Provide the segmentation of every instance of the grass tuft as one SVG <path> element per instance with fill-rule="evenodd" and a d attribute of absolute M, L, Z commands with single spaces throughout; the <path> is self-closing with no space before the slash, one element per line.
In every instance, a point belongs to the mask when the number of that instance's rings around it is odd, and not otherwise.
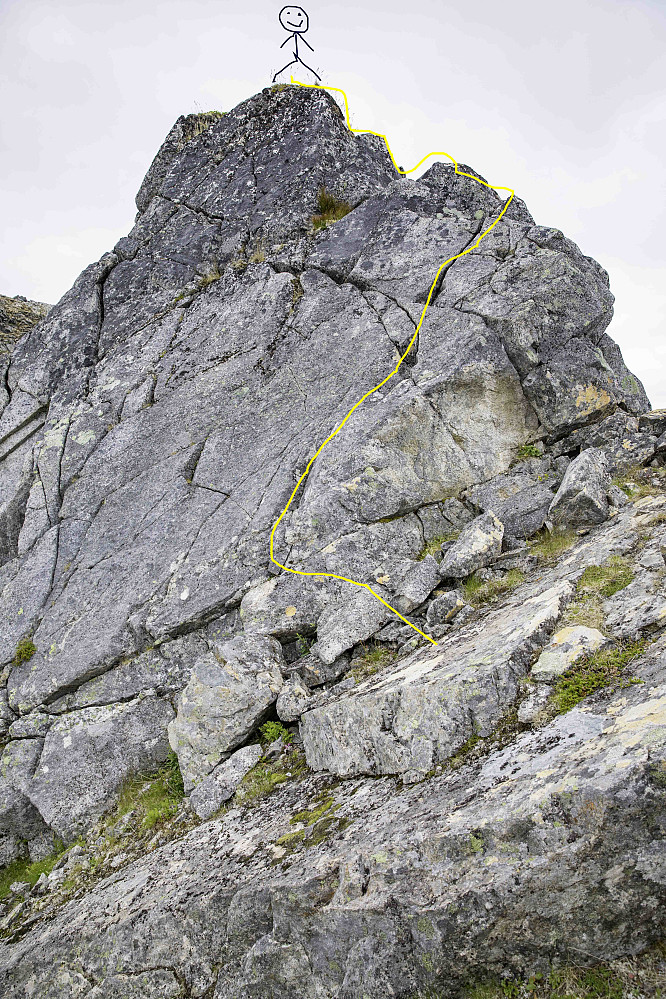
<path fill-rule="evenodd" d="M 236 800 L 241 805 L 256 805 L 281 784 L 305 774 L 308 770 L 304 754 L 293 746 L 276 761 L 272 762 L 259 762 L 243 779 L 236 793 Z"/>
<path fill-rule="evenodd" d="M 468 577 L 463 584 L 464 599 L 474 607 L 496 600 L 500 595 L 513 589 L 525 581 L 525 574 L 520 569 L 512 569 L 501 578 L 484 581 L 475 573 Z"/>
<path fill-rule="evenodd" d="M 623 589 L 633 581 L 635 574 L 631 565 L 626 559 L 620 556 L 613 556 L 601 565 L 593 565 L 586 568 L 579 580 L 577 586 L 577 592 L 582 595 L 588 592 L 597 593 L 604 598 L 608 598 Z"/>
<path fill-rule="evenodd" d="M 369 648 L 365 647 L 366 651 L 356 660 L 355 665 L 348 673 L 347 676 L 351 677 L 358 683 L 373 675 L 386 666 L 394 662 L 397 657 L 397 653 L 382 646 L 377 645 L 373 648 Z"/>
<path fill-rule="evenodd" d="M 352 207 L 350 203 L 345 200 L 338 199 L 322 186 L 319 190 L 317 200 L 319 213 L 312 216 L 312 224 L 315 231 L 326 227 L 333 222 L 340 220 L 352 211 Z"/>
<path fill-rule="evenodd" d="M 10 885 L 15 882 L 26 882 L 33 886 L 38 880 L 42 873 L 49 875 L 58 860 L 65 851 L 64 845 L 60 842 L 53 853 L 42 860 L 33 862 L 28 858 L 18 858 L 0 870 L 0 898 L 6 897 L 9 893 Z"/>
<path fill-rule="evenodd" d="M 571 530 L 560 533 L 550 533 L 544 528 L 533 539 L 528 541 L 530 553 L 536 557 L 540 563 L 548 563 L 555 560 L 560 554 L 572 547 L 578 539 L 576 532 Z"/>
<path fill-rule="evenodd" d="M 158 769 L 150 773 L 130 777 L 123 786 L 117 808 L 117 817 L 121 817 L 131 811 L 136 812 L 138 826 L 142 829 L 147 830 L 162 825 L 171 818 L 180 810 L 184 795 L 183 781 L 176 754 L 171 750 L 166 760 Z"/>

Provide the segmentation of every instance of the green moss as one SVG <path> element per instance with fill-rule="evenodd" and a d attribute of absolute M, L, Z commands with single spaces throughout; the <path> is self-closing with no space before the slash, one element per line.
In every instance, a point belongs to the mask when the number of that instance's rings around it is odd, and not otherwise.
<path fill-rule="evenodd" d="M 30 661 L 31 659 L 37 651 L 37 647 L 30 638 L 24 638 L 19 641 L 16 647 L 14 658 L 14 664 L 17 665 Z"/>
<path fill-rule="evenodd" d="M 583 573 L 577 584 L 577 595 L 583 595 L 587 592 L 597 593 L 604 598 L 608 598 L 623 589 L 633 581 L 635 574 L 629 562 L 621 556 L 614 556 L 601 565 L 588 566 Z"/>
<path fill-rule="evenodd" d="M 641 996 L 659 997 L 662 993 L 663 981 L 663 963 L 666 956 L 666 945 L 662 942 L 650 948 L 637 957 L 630 956 L 590 968 L 573 965 L 552 969 L 544 974 L 538 973 L 527 978 L 505 979 L 491 979 L 471 985 L 466 990 L 467 999 L 634 999 Z M 425 992 L 421 995 L 434 997 L 438 994 Z"/>
<path fill-rule="evenodd" d="M 303 752 L 291 747 L 288 752 L 274 762 L 260 762 L 244 777 L 236 793 L 237 800 L 240 804 L 249 805 L 254 805 L 259 803 L 281 784 L 307 773 L 308 769 Z"/>
<path fill-rule="evenodd" d="M 319 213 L 312 216 L 312 224 L 315 231 L 326 227 L 332 223 L 339 220 L 348 214 L 352 209 L 351 204 L 345 200 L 338 199 L 322 186 L 319 190 L 317 201 Z"/>
<path fill-rule="evenodd" d="M 9 893 L 10 885 L 15 882 L 26 882 L 33 886 L 42 874 L 50 874 L 55 864 L 65 851 L 63 844 L 59 842 L 54 852 L 45 859 L 33 862 L 28 858 L 19 858 L 0 870 L 0 898 L 6 897 Z"/>
<path fill-rule="evenodd" d="M 154 771 L 131 777 L 125 782 L 122 788 L 116 812 L 116 819 L 132 811 L 136 812 L 139 827 L 146 830 L 162 825 L 179 811 L 184 797 L 184 786 L 176 754 L 171 750 L 164 764 Z"/>
<path fill-rule="evenodd" d="M 500 578 L 487 581 L 483 581 L 477 574 L 472 574 L 463 584 L 464 599 L 473 606 L 479 606 L 495 599 L 502 594 L 513 589 L 525 581 L 525 574 L 520 569 L 512 569 Z"/>
<path fill-rule="evenodd" d="M 458 529 L 436 537 L 426 544 L 419 554 L 417 559 L 422 560 L 428 555 L 436 555 L 440 550 L 442 544 L 454 541 L 458 538 L 461 532 Z"/>
<path fill-rule="evenodd" d="M 531 554 L 537 557 L 539 563 L 548 563 L 555 560 L 560 554 L 572 547 L 578 539 L 576 532 L 572 530 L 565 531 L 560 533 L 549 533 L 544 527 L 528 544 Z"/>
<path fill-rule="evenodd" d="M 286 833 L 276 840 L 276 844 L 290 853 L 302 845 L 306 848 L 315 846 L 327 839 L 331 834 L 340 832 L 349 825 L 349 820 L 345 818 L 338 818 L 335 813 L 341 805 L 336 804 L 332 795 L 325 791 L 319 795 L 313 807 L 295 814 L 290 819 L 291 824 L 302 824 L 305 828 Z"/>
<path fill-rule="evenodd" d="M 357 684 L 376 673 L 383 668 L 396 660 L 397 654 L 393 651 L 381 646 L 376 646 L 373 648 L 367 648 L 363 655 L 356 660 L 354 668 L 350 670 L 347 676 L 352 677 Z"/>
<path fill-rule="evenodd" d="M 534 458 L 542 458 L 542 452 L 539 447 L 533 444 L 523 444 L 518 449 L 516 457 L 518 461 Z"/>
<path fill-rule="evenodd" d="M 598 650 L 583 657 L 559 678 L 552 696 L 551 703 L 555 714 L 561 714 L 571 709 L 582 700 L 603 687 L 621 688 L 640 681 L 634 678 L 627 678 L 623 675 L 627 665 L 644 652 L 646 641 L 622 643 L 613 648 Z"/>

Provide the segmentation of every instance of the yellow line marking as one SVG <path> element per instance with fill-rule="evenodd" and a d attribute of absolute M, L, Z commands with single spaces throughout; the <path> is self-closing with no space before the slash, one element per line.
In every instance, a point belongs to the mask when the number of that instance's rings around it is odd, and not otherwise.
<path fill-rule="evenodd" d="M 459 171 L 458 164 L 450 154 L 442 151 L 430 152 L 409 170 L 403 170 L 397 165 L 386 136 L 367 129 L 353 128 L 350 123 L 348 102 L 346 93 L 339 88 L 317 85 L 305 84 L 291 77 L 291 83 L 310 88 L 335 91 L 343 95 L 347 125 L 351 132 L 368 133 L 379 137 L 384 140 L 395 169 L 403 175 L 413 172 L 430 157 L 435 156 L 447 157 L 454 165 L 456 174 L 469 178 L 487 187 L 497 191 L 509 191 L 510 195 L 498 217 L 477 239 L 475 243 L 443 262 L 438 269 L 432 283 L 418 323 L 406 349 L 393 370 L 377 385 L 364 394 L 349 411 L 339 424 L 323 442 L 311 458 L 293 490 L 285 507 L 273 526 L 270 536 L 270 558 L 275 565 L 287 572 L 303 576 L 315 576 L 338 579 L 368 590 L 372 595 L 420 635 L 434 645 L 439 644 L 415 626 L 379 595 L 366 583 L 361 583 L 334 573 L 296 570 L 287 567 L 276 560 L 274 556 L 274 534 L 280 522 L 287 512 L 297 492 L 314 462 L 324 448 L 339 432 L 353 413 L 366 399 L 389 381 L 397 372 L 414 344 L 424 319 L 440 274 L 447 265 L 476 248 L 500 220 L 507 210 L 515 194 L 514 189 L 492 185 L 470 174 Z"/>

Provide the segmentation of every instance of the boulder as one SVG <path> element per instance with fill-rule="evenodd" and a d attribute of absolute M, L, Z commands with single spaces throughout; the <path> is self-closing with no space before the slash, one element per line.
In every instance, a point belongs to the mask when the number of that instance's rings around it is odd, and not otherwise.
<path fill-rule="evenodd" d="M 611 484 L 607 458 L 604 451 L 598 448 L 588 448 L 572 461 L 568 467 L 561 485 L 550 506 L 548 513 L 549 518 L 555 526 L 577 528 L 601 523 L 608 518 L 609 512 L 607 495 Z"/>
<path fill-rule="evenodd" d="M 296 679 L 292 679 L 285 684 L 277 698 L 276 708 L 279 719 L 286 723 L 296 722 L 307 708 L 312 699 L 309 689 Z"/>
<path fill-rule="evenodd" d="M 445 578 L 465 578 L 476 570 L 489 565 L 501 552 L 504 527 L 501 521 L 491 512 L 476 518 L 463 529 L 459 537 L 447 551 L 439 567 L 440 575 Z"/>
<path fill-rule="evenodd" d="M 241 744 L 262 720 L 275 702 L 283 684 L 281 669 L 284 665 L 281 647 L 275 639 L 263 636 L 244 634 L 219 643 L 217 657 L 211 654 L 195 663 L 190 679 L 180 695 L 176 717 L 169 725 L 168 733 L 171 746 L 177 754 L 186 790 L 190 790 L 220 762 L 227 753 Z"/>
<path fill-rule="evenodd" d="M 426 617 L 429 626 L 448 624 L 461 610 L 466 605 L 462 593 L 457 590 L 450 590 L 435 597 L 428 608 Z"/>
<path fill-rule="evenodd" d="M 250 745 L 236 751 L 195 786 L 190 795 L 189 804 L 200 818 L 207 819 L 232 797 L 244 777 L 261 759 L 263 749 L 258 745 Z"/>

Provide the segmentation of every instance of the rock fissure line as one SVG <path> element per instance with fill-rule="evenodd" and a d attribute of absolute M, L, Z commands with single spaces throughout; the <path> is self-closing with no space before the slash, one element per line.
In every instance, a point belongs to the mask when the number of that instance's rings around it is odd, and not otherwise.
<path fill-rule="evenodd" d="M 493 190 L 509 191 L 511 195 L 507 198 L 502 210 L 486 230 L 458 253 L 444 261 L 438 269 L 429 290 L 427 298 L 414 333 L 394 369 L 377 385 L 364 394 L 352 407 L 334 430 L 323 442 L 309 461 L 290 496 L 289 500 L 272 528 L 269 543 L 270 560 L 277 566 L 287 572 L 304 576 L 316 576 L 339 579 L 365 589 L 415 631 L 433 645 L 438 644 L 432 637 L 424 633 L 380 596 L 369 584 L 356 581 L 334 573 L 307 571 L 289 568 L 274 557 L 274 537 L 276 529 L 287 512 L 295 496 L 317 458 L 324 448 L 339 432 L 354 412 L 368 397 L 381 388 L 396 374 L 418 337 L 419 332 L 441 276 L 447 267 L 455 260 L 471 252 L 501 219 L 509 207 L 515 195 L 514 189 L 505 187 L 494 186 L 472 175 L 459 170 L 457 161 L 444 151 L 434 151 L 427 154 L 411 170 L 402 170 L 397 164 L 385 136 L 365 129 L 356 129 L 351 126 L 346 93 L 339 88 L 305 84 L 292 78 L 292 83 L 312 89 L 333 90 L 342 94 L 344 98 L 347 126 L 351 132 L 376 135 L 383 139 L 395 168 L 402 176 L 413 172 L 427 159 L 432 156 L 444 156 L 454 164 L 456 174 L 470 178 Z"/>

